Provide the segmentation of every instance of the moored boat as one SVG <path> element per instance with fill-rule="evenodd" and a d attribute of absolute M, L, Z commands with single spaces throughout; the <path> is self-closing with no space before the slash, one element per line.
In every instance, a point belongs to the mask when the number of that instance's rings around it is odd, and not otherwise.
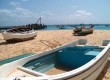
<path fill-rule="evenodd" d="M 62 80 L 66 79 L 75 80 L 96 80 L 96 79 L 100 73 L 103 69 L 108 60 L 109 56 L 110 56 L 109 51 L 110 53 L 110 44 L 109 42 L 110 40 L 104 40 L 103 42 L 103 46 L 96 46 L 86 45 L 87 40 L 79 40 L 77 41 L 76 41 L 63 45 L 59 47 L 57 47 L 51 50 L 48 50 L 44 52 L 42 52 L 36 55 L 36 54 L 13 62 L 5 64 L 0 66 L 0 72 L 2 72 L 2 74 L 0 74 L 0 78 L 4 78 L 2 77 L 9 78 L 7 79 L 14 78 L 12 79 L 18 78 L 22 80 L 23 78 L 24 80 L 28 77 L 31 77 L 32 80 L 42 79 L 43 80 Z"/>
<path fill-rule="evenodd" d="M 58 25 L 55 27 L 58 27 L 60 29 L 65 29 L 64 25 Z"/>
<path fill-rule="evenodd" d="M 36 33 L 33 29 L 27 28 L 14 28 L 10 29 L 6 31 L 5 30 L 2 34 L 4 38 L 7 42 L 14 42 L 19 41 L 23 41 L 27 40 L 32 39 L 36 36 L 37 36 L 37 31 Z"/>

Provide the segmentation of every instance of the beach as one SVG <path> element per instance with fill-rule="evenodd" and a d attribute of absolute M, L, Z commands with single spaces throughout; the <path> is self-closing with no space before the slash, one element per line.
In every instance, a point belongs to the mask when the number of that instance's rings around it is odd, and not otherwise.
<path fill-rule="evenodd" d="M 88 43 L 88 44 L 93 45 L 102 45 L 103 40 L 108 39 L 110 39 L 110 30 L 94 30 L 94 32 L 95 33 L 84 36 L 74 36 L 72 33 L 74 32 L 71 30 L 42 30 L 40 31 L 41 30 L 37 31 L 37 35 L 34 39 L 27 41 L 15 43 L 7 43 L 4 39 L 1 33 L 0 34 L 0 60 L 8 59 L 9 58 L 19 55 L 27 53 L 34 53 L 36 54 L 43 51 L 54 48 L 55 47 L 62 45 L 66 43 L 68 43 L 72 41 L 75 41 L 79 39 L 87 39 Z M 97 80 L 110 80 L 110 59 L 107 64 L 105 69 L 102 72 Z"/>

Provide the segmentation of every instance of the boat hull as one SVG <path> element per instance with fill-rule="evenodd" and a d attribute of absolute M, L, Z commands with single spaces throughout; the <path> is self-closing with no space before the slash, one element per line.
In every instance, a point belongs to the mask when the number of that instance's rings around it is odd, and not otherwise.
<path fill-rule="evenodd" d="M 33 31 L 30 32 L 19 33 L 15 33 L 5 32 L 2 33 L 4 38 L 7 42 L 15 42 L 24 41 L 32 39 L 36 36 L 37 36 L 37 32 Z"/>
<path fill-rule="evenodd" d="M 93 27 L 87 28 L 82 28 L 84 27 L 80 28 L 77 28 L 72 31 L 74 31 L 74 35 L 83 35 L 92 34 L 93 32 Z"/>
<path fill-rule="evenodd" d="M 83 29 L 75 34 L 79 35 L 83 35 L 92 34 L 93 33 L 93 29 L 88 30 L 90 29 Z"/>

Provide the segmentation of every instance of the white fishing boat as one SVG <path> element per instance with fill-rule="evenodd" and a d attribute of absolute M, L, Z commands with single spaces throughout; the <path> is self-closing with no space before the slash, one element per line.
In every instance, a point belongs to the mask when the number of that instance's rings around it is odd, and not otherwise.
<path fill-rule="evenodd" d="M 26 80 L 28 77 L 29 79 L 30 80 L 66 80 L 68 79 L 73 80 L 96 80 L 96 79 L 99 75 L 103 69 L 107 62 L 110 55 L 110 40 L 104 40 L 101 46 L 95 46 L 87 45 L 87 40 L 79 40 L 77 41 L 76 41 L 63 45 L 59 47 L 53 48 L 55 49 L 45 51 L 38 54 L 33 55 L 17 60 L 0 66 L 0 80 L 3 79 L 14 79 L 18 78 L 21 80 Z"/>
<path fill-rule="evenodd" d="M 36 36 L 37 36 L 37 32 L 34 31 L 34 30 L 27 28 L 12 28 L 14 29 L 10 29 L 6 31 L 5 31 L 2 33 L 4 38 L 7 42 L 12 42 L 19 41 L 23 41 L 27 40 L 32 39 Z"/>

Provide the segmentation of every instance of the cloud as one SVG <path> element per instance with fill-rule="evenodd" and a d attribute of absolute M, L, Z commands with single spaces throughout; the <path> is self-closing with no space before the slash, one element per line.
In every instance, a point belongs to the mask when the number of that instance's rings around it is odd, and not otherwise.
<path fill-rule="evenodd" d="M 21 4 L 19 2 L 15 1 L 11 2 L 10 1 L 9 5 L 15 7 L 19 6 Z"/>
<path fill-rule="evenodd" d="M 74 23 L 92 23 L 94 19 L 94 17 L 92 13 L 88 11 L 84 10 L 76 10 L 73 14 L 69 15 L 69 19 L 73 20 Z"/>
<path fill-rule="evenodd" d="M 79 23 L 77 24 L 84 23 L 92 23 L 94 19 L 94 17 L 92 13 L 88 11 L 84 10 L 74 10 L 74 13 L 66 15 L 65 14 L 61 14 L 61 15 L 53 13 L 48 11 L 49 12 L 44 11 L 43 14 L 45 20 L 46 18 L 45 22 L 49 24 L 49 23 L 54 24 L 72 24 L 77 23 L 75 24 Z"/>
<path fill-rule="evenodd" d="M 37 13 L 31 12 L 30 10 L 19 7 L 17 7 L 13 9 L 8 10 L 10 9 L 0 9 L 0 16 L 4 16 L 4 17 L 8 16 L 15 17 L 33 17 L 37 16 Z"/>
<path fill-rule="evenodd" d="M 93 17 L 93 14 L 87 11 L 83 10 L 79 10 L 75 11 L 72 15 L 71 13 L 70 17 L 76 18 L 79 19 L 77 18 L 82 18 Z"/>
<path fill-rule="evenodd" d="M 43 11 L 42 10 L 41 15 L 50 16 L 54 16 L 55 14 L 50 11 Z"/>
<path fill-rule="evenodd" d="M 25 18 L 36 16 L 36 12 L 34 15 L 34 12 L 32 12 L 29 10 L 21 7 L 19 2 L 15 1 L 13 1 L 8 4 L 14 7 L 11 8 L 13 9 L 8 9 L 10 10 L 6 9 L 4 10 L 10 11 L 11 14 L 7 15 L 8 16 L 12 16 L 13 14 L 13 17 L 22 18 L 26 17 Z M 21 0 L 24 1 L 28 1 L 26 0 Z M 6 11 L 5 13 L 7 13 Z"/>
<path fill-rule="evenodd" d="M 0 9 L 0 15 L 3 16 L 9 16 L 10 15 L 11 17 L 12 12 L 10 10 L 6 9 Z"/>
<path fill-rule="evenodd" d="M 14 9 L 14 12 L 19 15 L 16 17 L 31 17 L 33 14 L 34 13 L 26 9 L 19 7 L 18 7 Z"/>
<path fill-rule="evenodd" d="M 39 15 L 38 14 L 31 11 L 30 10 L 19 7 L 16 8 L 8 10 L 10 9 L 0 9 L 0 17 L 1 21 L 0 19 L 0 24 L 4 22 L 8 23 L 11 22 L 9 23 L 15 25 L 17 25 L 14 23 L 23 24 L 27 24 L 32 22 L 36 22 L 36 21 L 39 17 Z M 11 23 L 12 21 L 13 21 L 13 23 Z M 11 21 L 9 20 L 13 20 Z M 4 23 L 4 25 L 5 25 L 5 24 Z"/>
<path fill-rule="evenodd" d="M 92 17 L 92 13 L 88 12 L 84 10 L 77 10 L 75 14 L 74 15 L 74 16 L 79 17 Z"/>
<path fill-rule="evenodd" d="M 26 24 L 33 22 L 36 22 L 39 17 L 42 17 L 43 19 L 42 23 L 43 22 L 47 23 L 45 24 L 51 24 L 49 23 L 54 24 L 70 24 L 79 23 L 83 23 L 90 22 L 88 23 L 92 22 L 89 20 L 92 20 L 94 18 L 92 13 L 88 11 L 84 10 L 74 10 L 74 13 L 66 15 L 64 14 L 56 14 L 50 11 L 45 11 L 47 10 L 37 13 L 39 12 L 34 12 L 28 9 L 21 7 L 20 8 L 20 3 L 16 2 L 10 2 L 10 5 L 13 6 L 11 9 L 0 9 L 0 16 L 1 20 L 7 20 L 8 22 L 8 18 L 15 19 L 16 19 L 16 24 L 18 20 L 19 23 Z M 12 21 L 15 22 L 15 20 Z"/>

